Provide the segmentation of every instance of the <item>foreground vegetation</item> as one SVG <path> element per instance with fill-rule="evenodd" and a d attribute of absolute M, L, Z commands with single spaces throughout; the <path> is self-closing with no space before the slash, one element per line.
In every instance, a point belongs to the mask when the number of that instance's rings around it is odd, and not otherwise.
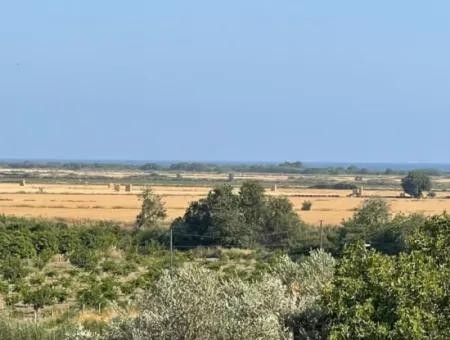
<path fill-rule="evenodd" d="M 142 196 L 143 206 L 134 229 L 125 229 L 111 222 L 69 224 L 53 221 L 0 217 L 0 294 L 3 307 L 0 316 L 0 339 L 7 339 L 328 339 L 446 339 L 450 337 L 449 303 L 450 259 L 447 249 L 450 243 L 450 216 L 444 215 L 427 218 L 421 215 L 392 215 L 385 201 L 377 199 L 366 201 L 351 219 L 339 226 L 312 227 L 300 220 L 288 200 L 278 197 L 268 197 L 257 182 L 246 182 L 237 193 L 228 186 L 217 187 L 205 198 L 191 204 L 183 217 L 171 225 L 174 254 L 170 253 L 170 231 L 159 227 L 165 212 L 158 198 L 149 191 Z"/>

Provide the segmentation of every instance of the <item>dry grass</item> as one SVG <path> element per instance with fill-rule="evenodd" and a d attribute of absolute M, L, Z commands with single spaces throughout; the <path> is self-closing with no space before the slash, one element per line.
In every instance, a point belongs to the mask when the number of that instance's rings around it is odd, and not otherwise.
<path fill-rule="evenodd" d="M 21 187 L 17 184 L 6 184 L 0 184 L 0 213 L 22 216 L 35 217 L 58 218 L 73 220 L 96 219 L 115 220 L 127 223 L 132 223 L 139 211 L 140 205 L 138 195 L 143 188 L 142 186 L 133 186 L 133 192 L 115 192 L 106 185 L 87 185 L 39 184 Z M 347 197 L 349 190 L 332 190 L 289 188 L 282 188 L 274 192 L 268 191 L 268 195 L 283 195 L 289 197 L 299 215 L 307 222 L 317 224 L 322 220 L 328 224 L 338 224 L 344 219 L 348 219 L 367 197 L 387 197 L 394 213 L 402 213 L 422 212 L 428 215 L 441 213 L 445 210 L 450 210 L 450 199 L 445 199 L 446 193 L 440 193 L 436 199 L 413 200 L 396 198 L 400 192 L 387 190 L 366 190 L 363 198 Z M 189 203 L 205 196 L 210 188 L 204 187 L 182 186 L 152 186 L 153 191 L 162 196 L 168 211 L 168 221 L 182 215 Z M 313 203 L 312 211 L 300 211 L 301 205 L 306 198 Z M 44 193 L 39 193 L 40 186 L 44 189 Z M 302 196 L 313 196 L 307 198 Z"/>

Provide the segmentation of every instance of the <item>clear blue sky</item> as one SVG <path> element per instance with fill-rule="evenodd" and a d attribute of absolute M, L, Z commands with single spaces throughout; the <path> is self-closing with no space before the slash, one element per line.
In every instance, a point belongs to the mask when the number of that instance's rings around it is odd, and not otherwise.
<path fill-rule="evenodd" d="M 128 159 L 141 160 L 259 160 L 435 162 L 450 162 L 450 2 L 401 0 L 355 1 L 280 0 L 173 1 L 49 0 L 33 1 L 2 1 L 0 8 L 0 158 Z"/>

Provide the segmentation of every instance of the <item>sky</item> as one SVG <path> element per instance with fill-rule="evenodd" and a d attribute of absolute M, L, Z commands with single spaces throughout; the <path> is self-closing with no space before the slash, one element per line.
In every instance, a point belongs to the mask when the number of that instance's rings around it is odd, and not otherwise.
<path fill-rule="evenodd" d="M 177 160 L 278 161 L 289 160 L 343 162 L 449 162 L 450 132 L 450 1 L 385 0 L 369 1 L 271 0 L 201 0 L 128 1 L 100 0 L 49 0 L 31 1 L 0 1 L 0 158 L 111 160 Z"/>

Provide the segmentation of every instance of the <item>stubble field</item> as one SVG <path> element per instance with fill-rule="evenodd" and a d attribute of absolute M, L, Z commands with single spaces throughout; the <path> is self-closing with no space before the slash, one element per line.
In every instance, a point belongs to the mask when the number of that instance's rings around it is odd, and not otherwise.
<path fill-rule="evenodd" d="M 138 195 L 145 187 L 134 185 L 131 192 L 125 192 L 123 185 L 120 192 L 116 192 L 107 185 L 63 184 L 29 184 L 22 186 L 16 183 L 0 183 L 0 214 L 32 217 L 59 218 L 69 220 L 113 220 L 128 224 L 132 224 L 139 211 L 140 205 Z M 275 191 L 267 191 L 269 195 L 278 195 L 287 196 L 293 204 L 297 212 L 304 221 L 313 224 L 319 224 L 321 220 L 326 224 L 339 224 L 343 220 L 349 218 L 365 199 L 372 197 L 383 197 L 390 203 L 393 213 L 423 213 L 427 215 L 439 214 L 446 210 L 450 210 L 450 201 L 445 192 L 440 192 L 436 198 L 419 200 L 400 198 L 399 191 L 389 190 L 364 190 L 364 198 L 348 197 L 350 190 L 334 190 L 297 188 L 279 188 Z M 167 224 L 176 217 L 182 216 L 189 203 L 205 196 L 210 188 L 206 187 L 186 186 L 152 186 L 153 191 L 162 197 L 168 213 Z M 304 200 L 309 200 L 313 203 L 311 211 L 302 211 L 301 207 Z"/>

